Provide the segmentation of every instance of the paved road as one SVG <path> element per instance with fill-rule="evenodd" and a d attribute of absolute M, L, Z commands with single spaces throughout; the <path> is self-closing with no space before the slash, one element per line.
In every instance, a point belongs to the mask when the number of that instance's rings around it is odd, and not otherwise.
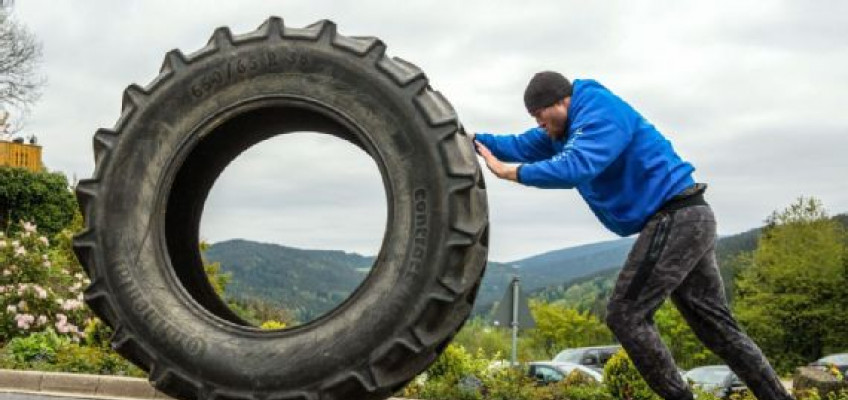
<path fill-rule="evenodd" d="M 95 400 L 95 398 L 59 395 L 55 395 L 40 393 L 26 393 L 6 392 L 0 391 L 0 400 Z M 96 399 L 97 400 L 102 400 L 105 398 L 101 397 Z"/>

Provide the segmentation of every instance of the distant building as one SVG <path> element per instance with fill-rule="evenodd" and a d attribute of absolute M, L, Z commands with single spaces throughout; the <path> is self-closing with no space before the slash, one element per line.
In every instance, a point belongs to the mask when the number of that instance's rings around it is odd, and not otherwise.
<path fill-rule="evenodd" d="M 32 171 L 41 171 L 43 168 L 41 159 L 42 151 L 41 145 L 25 143 L 21 140 L 11 141 L 0 140 L 0 166 L 15 167 L 21 167 L 26 168 Z"/>
<path fill-rule="evenodd" d="M 8 117 L 8 113 L 4 111 L 0 110 L 0 167 L 21 167 L 37 172 L 43 170 L 42 157 L 42 148 L 38 144 L 35 136 L 30 137 L 28 143 L 21 137 L 17 137 L 13 138 L 7 131 L 6 121 Z"/>

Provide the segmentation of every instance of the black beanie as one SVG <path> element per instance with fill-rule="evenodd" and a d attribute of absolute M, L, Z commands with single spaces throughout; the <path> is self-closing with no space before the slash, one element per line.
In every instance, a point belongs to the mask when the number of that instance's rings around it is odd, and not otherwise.
<path fill-rule="evenodd" d="M 532 112 L 542 108 L 547 107 L 564 98 L 571 96 L 572 92 L 572 85 L 569 80 L 559 73 L 550 71 L 544 71 L 535 74 L 528 84 L 524 94 L 524 102 L 528 112 Z"/>

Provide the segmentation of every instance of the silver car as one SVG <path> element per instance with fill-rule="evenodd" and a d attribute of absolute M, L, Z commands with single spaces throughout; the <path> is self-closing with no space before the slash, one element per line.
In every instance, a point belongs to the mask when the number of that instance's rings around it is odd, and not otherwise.
<path fill-rule="evenodd" d="M 603 374 L 592 368 L 575 363 L 569 362 L 536 361 L 528 363 L 528 376 L 536 380 L 538 384 L 545 385 L 561 381 L 568 377 L 572 372 L 577 371 L 582 374 L 599 383 L 603 383 Z"/>
<path fill-rule="evenodd" d="M 844 377 L 848 376 L 848 353 L 840 353 L 826 356 L 808 365 L 812 366 L 816 366 L 824 368 L 827 368 L 832 365 L 836 366 L 836 367 Z M 848 380 L 848 378 L 844 379 Z"/>
<path fill-rule="evenodd" d="M 574 348 L 564 350 L 557 354 L 552 361 L 557 362 L 568 362 L 583 365 L 601 371 L 608 360 L 622 348 L 620 345 L 610 345 L 608 346 L 601 346 Z"/>
<path fill-rule="evenodd" d="M 725 399 L 729 398 L 731 394 L 741 392 L 747 390 L 746 386 L 728 366 L 724 365 L 714 365 L 695 368 L 690 370 L 684 374 L 684 378 L 693 387 Z"/>

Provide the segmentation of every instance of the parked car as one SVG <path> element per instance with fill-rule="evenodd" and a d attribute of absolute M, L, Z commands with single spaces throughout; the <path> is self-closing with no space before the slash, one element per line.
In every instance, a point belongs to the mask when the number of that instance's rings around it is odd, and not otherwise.
<path fill-rule="evenodd" d="M 691 386 L 712 394 L 724 399 L 728 399 L 732 393 L 739 393 L 747 390 L 746 386 L 728 366 L 724 365 L 714 365 L 695 368 L 688 371 L 684 376 Z"/>
<path fill-rule="evenodd" d="M 566 362 L 578 364 L 595 369 L 596 370 L 602 372 L 605 364 L 611 357 L 621 349 L 621 345 L 611 345 L 609 346 L 600 346 L 575 348 L 563 350 L 554 357 L 553 362 Z"/>
<path fill-rule="evenodd" d="M 839 353 L 826 356 L 808 365 L 813 366 L 818 366 L 827 368 L 831 365 L 835 365 L 836 367 L 844 377 L 848 374 L 848 353 Z"/>
<path fill-rule="evenodd" d="M 599 383 L 603 382 L 603 375 L 596 370 L 579 364 L 568 362 L 536 361 L 528 363 L 528 376 L 536 380 L 538 384 L 545 385 L 561 381 L 570 375 L 575 370 L 582 374 Z"/>

